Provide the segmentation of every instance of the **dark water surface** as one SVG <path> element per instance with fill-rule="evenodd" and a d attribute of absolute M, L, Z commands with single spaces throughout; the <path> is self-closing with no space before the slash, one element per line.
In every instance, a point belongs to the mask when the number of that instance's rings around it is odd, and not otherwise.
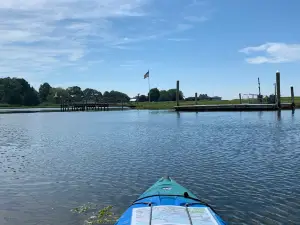
<path fill-rule="evenodd" d="M 123 212 L 132 201 L 159 178 L 167 174 L 213 206 L 229 224 L 300 224 L 300 111 L 296 111 L 294 117 L 290 111 L 282 111 L 280 121 L 276 112 L 227 113 L 182 113 L 151 111 L 117 111 L 107 112 L 44 113 L 36 114 L 12 114 L 0 115 L 0 225 L 57 225 L 82 225 L 85 217 L 72 214 L 70 209 L 88 202 L 98 203 L 100 207 L 114 204 L 118 213 Z"/>

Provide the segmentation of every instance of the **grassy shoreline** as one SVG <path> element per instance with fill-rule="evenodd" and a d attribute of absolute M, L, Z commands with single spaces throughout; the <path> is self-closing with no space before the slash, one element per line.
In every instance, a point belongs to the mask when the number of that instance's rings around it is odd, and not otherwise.
<path fill-rule="evenodd" d="M 173 109 L 177 102 L 173 101 L 168 101 L 170 102 L 138 102 L 130 103 L 126 106 L 134 106 L 136 110 L 137 109 L 144 110 L 142 109 L 149 110 L 169 110 Z M 43 104 L 36 106 L 22 106 L 16 105 L 0 104 L 0 109 L 25 109 L 23 110 L 30 109 L 39 109 L 37 108 L 45 109 L 50 108 L 59 109 L 61 105 L 57 104 Z M 197 102 L 197 104 L 201 105 L 226 104 L 238 104 L 240 103 L 239 99 L 234 99 L 232 100 L 226 100 L 214 101 L 202 100 Z M 184 101 L 180 101 L 180 105 L 194 105 L 196 101 L 186 101 L 182 100 Z M 291 98 L 289 97 L 282 97 L 282 102 L 285 103 L 291 103 Z M 295 100 L 296 108 L 300 108 L 300 97 L 295 97 Z M 248 101 L 244 100 L 243 103 L 248 103 Z"/>
<path fill-rule="evenodd" d="M 173 109 L 177 102 L 173 101 L 169 101 L 167 102 L 142 102 L 130 103 L 126 105 L 129 106 L 133 106 L 137 108 L 135 109 L 158 109 L 156 110 L 163 109 Z M 25 110 L 30 108 L 34 109 L 35 108 L 60 108 L 60 104 L 47 105 L 49 104 L 45 105 L 41 104 L 43 105 L 33 106 L 29 106 L 9 105 L 0 105 L 0 109 L 23 109 Z M 198 104 L 202 104 L 206 105 L 213 104 L 238 104 L 240 100 L 224 100 L 220 101 L 198 101 Z M 196 103 L 193 101 L 180 101 L 180 105 L 192 105 Z"/>
<path fill-rule="evenodd" d="M 55 106 L 55 104 L 51 105 L 45 105 L 41 104 L 43 105 L 32 106 L 28 106 L 12 105 L 0 104 L 0 109 L 26 109 L 41 108 L 60 108 L 60 105 L 56 104 Z"/>
<path fill-rule="evenodd" d="M 172 101 L 168 101 L 170 102 L 138 102 L 131 105 L 137 106 L 136 107 L 136 109 L 143 109 L 148 110 L 146 109 L 155 110 L 163 110 L 174 109 L 174 106 L 176 106 L 176 102 Z M 238 104 L 239 102 L 240 101 L 232 100 L 223 100 L 221 101 L 198 101 L 197 104 L 205 105 L 220 104 Z M 180 105 L 194 105 L 195 103 L 195 101 L 180 101 Z"/>
<path fill-rule="evenodd" d="M 136 109 L 138 109 L 163 110 L 174 109 L 174 106 L 176 106 L 176 102 L 172 101 L 168 102 L 141 102 L 133 103 L 132 105 L 136 106 Z M 240 100 L 238 99 L 234 99 L 232 100 L 225 100 L 215 101 L 205 100 L 197 101 L 198 106 L 199 105 L 215 105 L 234 104 L 240 104 Z M 195 105 L 195 101 L 180 101 L 180 105 L 182 106 L 187 105 Z M 281 99 L 282 103 L 291 103 L 291 98 L 289 97 L 282 97 Z M 295 100 L 296 108 L 300 108 L 300 97 L 295 97 Z M 243 100 L 242 103 L 250 103 L 246 100 Z"/>

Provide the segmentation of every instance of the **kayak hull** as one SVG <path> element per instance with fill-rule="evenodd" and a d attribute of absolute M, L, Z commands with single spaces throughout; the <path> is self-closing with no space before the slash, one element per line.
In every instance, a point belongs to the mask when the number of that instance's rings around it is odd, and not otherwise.
<path fill-rule="evenodd" d="M 227 225 L 214 210 L 209 206 L 205 203 L 200 200 L 191 192 L 187 189 L 177 183 L 172 179 L 168 177 L 163 177 L 141 195 L 123 214 L 116 223 L 115 225 L 133 225 L 133 212 L 139 208 L 147 207 L 151 206 L 172 206 L 181 208 L 186 207 L 193 208 L 200 208 L 207 209 L 211 214 L 214 218 L 218 225 Z"/>

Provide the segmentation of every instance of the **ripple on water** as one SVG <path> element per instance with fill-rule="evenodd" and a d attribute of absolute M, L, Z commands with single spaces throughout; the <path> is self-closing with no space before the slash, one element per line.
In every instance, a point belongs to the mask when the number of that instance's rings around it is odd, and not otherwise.
<path fill-rule="evenodd" d="M 232 224 L 300 224 L 300 193 L 299 189 L 300 171 L 298 167 L 300 156 L 300 118 L 297 113 L 293 117 L 287 112 L 282 112 L 282 117 L 279 122 L 273 112 L 260 113 L 179 113 L 140 111 L 127 111 L 125 112 L 20 114 L 0 116 L 0 194 L 0 203 L 0 224 L 6 225 L 23 224 L 82 224 L 85 218 L 75 216 L 70 213 L 70 209 L 88 202 L 94 202 L 100 206 L 115 205 L 118 212 L 123 212 L 129 204 L 160 177 L 167 174 L 175 178 L 178 182 L 192 190 L 195 194 L 213 206 L 225 220 Z"/>

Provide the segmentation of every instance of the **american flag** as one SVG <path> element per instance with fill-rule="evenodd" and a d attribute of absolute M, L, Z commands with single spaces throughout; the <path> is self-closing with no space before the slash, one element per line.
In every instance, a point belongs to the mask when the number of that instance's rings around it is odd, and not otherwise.
<path fill-rule="evenodd" d="M 149 78 L 149 71 L 144 75 L 144 79 Z"/>

